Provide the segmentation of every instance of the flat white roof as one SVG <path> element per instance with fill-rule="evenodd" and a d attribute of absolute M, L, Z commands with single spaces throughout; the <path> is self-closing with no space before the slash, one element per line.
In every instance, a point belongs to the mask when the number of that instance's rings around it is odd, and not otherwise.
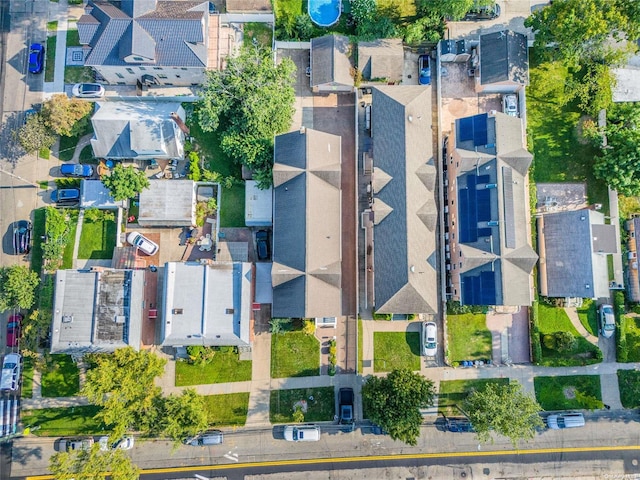
<path fill-rule="evenodd" d="M 273 211 L 273 191 L 272 187 L 265 189 L 259 189 L 256 181 L 248 180 L 245 186 L 245 224 L 248 226 L 268 226 L 272 225 Z"/>

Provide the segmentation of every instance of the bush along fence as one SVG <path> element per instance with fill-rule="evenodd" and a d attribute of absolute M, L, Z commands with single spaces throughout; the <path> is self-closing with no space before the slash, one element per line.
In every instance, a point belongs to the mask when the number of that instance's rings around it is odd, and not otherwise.
<path fill-rule="evenodd" d="M 616 337 L 616 352 L 617 362 L 624 363 L 628 361 L 628 348 L 626 338 L 626 320 L 624 315 L 625 311 L 625 297 L 623 291 L 616 291 L 614 295 L 614 310 L 616 322 L 616 329 L 615 333 Z"/>
<path fill-rule="evenodd" d="M 530 321 L 531 325 L 530 328 L 531 350 L 532 361 L 535 365 L 539 365 L 542 359 L 542 350 L 539 326 L 538 309 L 538 301 L 534 300 L 529 311 L 530 313 Z"/>

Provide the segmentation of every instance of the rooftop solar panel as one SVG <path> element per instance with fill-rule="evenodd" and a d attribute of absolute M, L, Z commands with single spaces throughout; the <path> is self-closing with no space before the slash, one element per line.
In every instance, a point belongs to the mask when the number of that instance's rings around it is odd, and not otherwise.
<path fill-rule="evenodd" d="M 473 122 L 473 117 L 467 117 L 459 120 L 458 125 L 458 137 L 459 141 L 469 141 L 474 138 L 473 127 L 474 129 Z"/>
<path fill-rule="evenodd" d="M 483 189 L 481 190 L 476 190 L 476 200 L 477 220 L 481 222 L 487 222 L 492 220 L 491 215 L 491 189 Z"/>
<path fill-rule="evenodd" d="M 474 146 L 486 145 L 488 142 L 488 127 L 487 122 L 488 116 L 487 114 L 475 115 L 477 116 L 472 117 L 473 121 L 473 142 Z"/>

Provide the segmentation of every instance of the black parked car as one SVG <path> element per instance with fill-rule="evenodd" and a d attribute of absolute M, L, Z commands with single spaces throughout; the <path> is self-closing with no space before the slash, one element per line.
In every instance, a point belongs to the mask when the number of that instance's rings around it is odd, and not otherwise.
<path fill-rule="evenodd" d="M 28 221 L 22 220 L 13 223 L 13 248 L 15 254 L 29 254 L 31 243 L 32 224 Z"/>
<path fill-rule="evenodd" d="M 447 419 L 446 426 L 447 431 L 452 432 L 462 433 L 467 432 L 475 432 L 474 428 L 469 420 L 465 418 L 460 419 Z"/>
<path fill-rule="evenodd" d="M 261 230 L 256 232 L 256 236 L 257 254 L 259 260 L 268 260 L 270 255 L 269 246 L 269 236 L 267 230 Z"/>
<path fill-rule="evenodd" d="M 353 424 L 354 420 L 354 392 L 352 388 L 341 388 L 339 391 L 339 424 Z"/>

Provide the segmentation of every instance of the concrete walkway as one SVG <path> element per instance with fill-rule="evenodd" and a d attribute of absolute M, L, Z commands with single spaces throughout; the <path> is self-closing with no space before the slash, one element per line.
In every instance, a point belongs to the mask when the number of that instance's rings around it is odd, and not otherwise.
<path fill-rule="evenodd" d="M 572 307 L 568 307 L 564 309 L 568 316 L 572 324 L 576 329 L 581 336 L 594 345 L 597 346 L 599 341 L 598 337 L 590 334 L 582 324 L 579 318 L 576 308 Z"/>
<path fill-rule="evenodd" d="M 57 93 L 64 93 L 64 73 L 66 61 L 66 47 L 68 23 L 68 16 L 67 12 L 68 6 L 68 0 L 59 0 L 57 6 L 57 10 L 50 20 L 52 21 L 57 20 L 58 22 L 56 36 L 56 50 L 55 59 L 54 82 L 44 82 L 44 88 L 45 98 Z"/>
<path fill-rule="evenodd" d="M 78 268 L 78 254 L 83 223 L 84 221 L 84 209 L 79 209 L 79 211 L 76 230 L 75 234 L 73 256 L 73 268 Z"/>

